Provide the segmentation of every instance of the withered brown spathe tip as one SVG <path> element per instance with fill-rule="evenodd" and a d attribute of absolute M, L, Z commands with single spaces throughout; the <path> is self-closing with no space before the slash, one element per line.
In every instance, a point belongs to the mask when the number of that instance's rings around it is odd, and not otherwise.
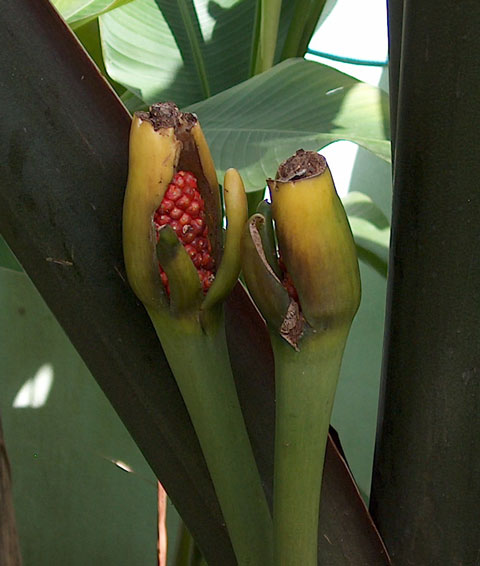
<path fill-rule="evenodd" d="M 327 167 L 326 159 L 321 155 L 316 152 L 298 149 L 295 154 L 280 164 L 276 176 L 276 180 L 284 182 L 289 182 L 323 174 Z"/>
<path fill-rule="evenodd" d="M 156 103 L 150 106 L 148 111 L 141 111 L 134 113 L 143 121 L 149 121 L 152 125 L 155 131 L 165 128 L 173 127 L 176 130 L 185 130 L 189 131 L 197 122 L 197 119 L 195 115 L 191 113 L 184 113 L 179 110 L 175 103 L 171 102 L 164 102 L 162 103 Z"/>

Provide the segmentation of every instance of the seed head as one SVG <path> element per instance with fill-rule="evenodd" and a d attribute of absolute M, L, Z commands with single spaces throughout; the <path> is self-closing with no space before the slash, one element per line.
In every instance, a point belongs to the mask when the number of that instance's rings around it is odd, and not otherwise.
<path fill-rule="evenodd" d="M 208 228 L 205 218 L 205 204 L 197 186 L 197 180 L 191 172 L 179 171 L 175 175 L 168 187 L 163 199 L 154 216 L 154 222 L 157 229 L 166 224 L 170 225 L 185 248 L 197 270 L 204 293 L 208 291 L 215 277 L 214 272 L 215 263 L 212 254 L 212 247 L 208 235 Z M 168 277 L 159 265 L 162 281 L 169 295 Z"/>

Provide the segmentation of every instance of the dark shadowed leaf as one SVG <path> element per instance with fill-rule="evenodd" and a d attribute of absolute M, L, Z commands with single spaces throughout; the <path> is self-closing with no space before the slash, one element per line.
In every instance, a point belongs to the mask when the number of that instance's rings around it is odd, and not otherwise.
<path fill-rule="evenodd" d="M 446 1 L 409 2 L 401 0 L 391 0 L 389 26 L 392 57 L 391 80 L 393 95 L 392 117 L 395 124 L 394 185 L 392 215 L 392 239 L 388 285 L 382 382 L 377 441 L 372 488 L 371 507 L 395 564 L 473 565 L 479 562 L 480 523 L 478 516 L 480 496 L 480 261 L 480 206 L 478 145 L 480 124 L 480 75 L 478 67 L 480 12 L 474 3 L 462 6 Z"/>

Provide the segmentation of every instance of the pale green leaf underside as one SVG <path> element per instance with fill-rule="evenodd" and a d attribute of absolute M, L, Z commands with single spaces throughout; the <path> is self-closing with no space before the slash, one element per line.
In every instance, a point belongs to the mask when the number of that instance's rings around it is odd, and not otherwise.
<path fill-rule="evenodd" d="M 204 101 L 191 106 L 187 109 L 197 114 L 207 137 L 217 169 L 222 177 L 226 168 L 235 167 L 241 172 L 247 191 L 257 190 L 265 184 L 265 179 L 274 176 L 279 163 L 300 148 L 312 150 L 317 150 L 337 140 L 350 140 L 368 149 L 386 161 L 390 160 L 390 145 L 386 131 L 388 107 L 386 95 L 378 88 L 372 87 L 327 66 L 301 59 L 291 59 L 280 64 L 268 71 Z"/>
<path fill-rule="evenodd" d="M 95 18 L 112 10 L 126 4 L 133 0 L 51 0 L 57 9 L 62 15 L 67 23 L 76 28 L 90 21 Z"/>
<path fill-rule="evenodd" d="M 386 278 L 388 265 L 390 234 L 390 228 L 388 220 L 383 213 L 367 195 L 357 192 L 351 192 L 343 200 L 344 207 L 348 215 L 350 224 L 357 248 L 360 259 L 369 264 Z"/>
<path fill-rule="evenodd" d="M 100 24 L 105 63 L 109 76 L 124 86 L 147 104 L 167 100 L 174 100 L 180 107 L 204 99 L 206 92 L 216 94 L 248 78 L 250 53 L 255 5 L 253 0 L 239 2 L 202 0 L 175 2 L 168 0 L 136 0 L 123 7 L 100 17 Z"/>

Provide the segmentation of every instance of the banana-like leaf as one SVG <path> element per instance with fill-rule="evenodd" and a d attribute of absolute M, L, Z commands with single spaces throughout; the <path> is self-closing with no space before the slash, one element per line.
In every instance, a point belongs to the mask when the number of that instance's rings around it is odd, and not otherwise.
<path fill-rule="evenodd" d="M 77 28 L 110 11 L 132 1 L 133 0 L 51 0 L 52 2 L 68 24 L 73 28 Z"/>
<path fill-rule="evenodd" d="M 162 100 L 173 100 L 180 106 L 187 105 L 224 90 L 250 77 L 250 65 L 256 8 L 256 2 L 252 0 L 237 2 L 230 0 L 182 0 L 175 2 L 164 0 L 138 0 L 100 18 L 102 41 L 107 71 L 110 77 L 125 86 L 136 98 L 125 97 L 124 101 L 130 110 Z M 293 8 L 292 3 L 284 3 L 279 30 L 279 51 L 286 33 Z"/>
<path fill-rule="evenodd" d="M 380 209 L 367 195 L 356 191 L 348 194 L 343 200 L 344 207 L 348 215 L 357 248 L 359 258 L 369 264 L 386 278 L 387 274 L 390 234 L 390 226 L 388 220 Z"/>
<path fill-rule="evenodd" d="M 11 466 L 15 512 L 21 544 L 23 563 L 38 566 L 65 564 L 71 566 L 129 564 L 155 564 L 156 489 L 155 477 L 109 402 L 90 374 L 77 352 L 26 274 L 0 268 L 0 378 L 1 384 L 0 409 Z M 14 566 L 2 559 L 2 552 L 9 548 L 1 539 L 0 525 L 0 565 Z M 7 500 L 0 494 L 0 515 L 8 509 Z M 0 486 L 9 477 L 0 468 Z"/>
<path fill-rule="evenodd" d="M 100 17 L 101 32 L 107 71 L 110 77 L 119 82 L 139 98 L 148 104 L 162 100 L 175 100 L 178 105 L 183 106 L 229 87 L 247 78 L 249 69 L 249 51 L 244 48 L 251 43 L 254 2 L 240 2 L 230 8 L 226 7 L 230 2 L 189 2 L 185 0 L 170 3 L 166 0 L 137 0 L 120 9 Z"/>
<path fill-rule="evenodd" d="M 233 163 L 243 176 L 247 191 L 257 190 L 265 184 L 265 178 L 274 176 L 279 163 L 300 148 L 316 150 L 338 140 L 350 140 L 368 149 L 386 161 L 390 161 L 390 144 L 388 140 L 388 117 L 384 114 L 388 104 L 386 94 L 378 88 L 370 86 L 325 65 L 301 59 L 291 59 L 228 90 L 187 108 L 199 115 L 220 175 Z"/>

